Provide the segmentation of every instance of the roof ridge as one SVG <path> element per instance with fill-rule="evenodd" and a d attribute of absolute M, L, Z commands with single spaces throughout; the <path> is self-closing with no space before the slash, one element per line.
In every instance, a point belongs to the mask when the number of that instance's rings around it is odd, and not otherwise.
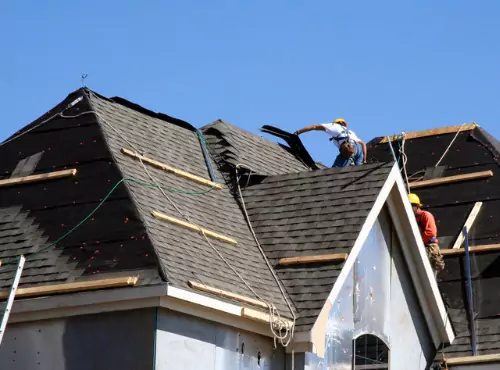
<path fill-rule="evenodd" d="M 481 127 L 477 123 L 473 122 L 471 123 L 464 123 L 459 125 L 449 126 L 444 126 L 425 130 L 410 132 L 404 132 L 407 140 L 411 139 L 415 139 L 423 137 L 434 136 L 444 134 L 455 133 L 459 131 L 468 131 L 472 130 L 477 127 Z M 388 142 L 387 136 L 383 136 L 378 142 L 380 144 Z M 400 134 L 390 136 L 390 140 L 396 140 L 402 135 Z"/>
<path fill-rule="evenodd" d="M 86 92 L 89 92 L 97 97 L 110 103 L 115 103 L 123 106 L 127 108 L 154 118 L 156 118 L 169 123 L 170 124 L 174 124 L 180 127 L 196 132 L 198 129 L 186 121 L 160 112 L 155 112 L 138 104 L 124 98 L 117 96 L 112 97 L 108 98 L 86 87 L 81 89 Z"/>

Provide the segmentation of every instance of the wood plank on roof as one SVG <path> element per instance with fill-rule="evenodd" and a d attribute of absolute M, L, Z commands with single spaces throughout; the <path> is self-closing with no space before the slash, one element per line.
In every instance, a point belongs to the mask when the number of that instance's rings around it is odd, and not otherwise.
<path fill-rule="evenodd" d="M 102 289 L 107 288 L 131 286 L 135 285 L 138 281 L 138 277 L 119 277 L 117 278 L 113 278 L 78 282 L 59 284 L 48 285 L 23 288 L 18 288 L 15 296 L 16 298 L 40 296 L 65 293 Z M 3 291 L 0 291 L 0 299 L 5 299 L 8 297 L 10 290 Z"/>
<path fill-rule="evenodd" d="M 0 180 L 0 186 L 10 186 L 29 183 L 49 180 L 56 179 L 73 176 L 77 173 L 77 169 L 69 169 L 65 170 L 57 171 L 47 173 L 32 175 L 21 177 L 17 177 L 6 179 Z"/>
<path fill-rule="evenodd" d="M 230 244 L 237 245 L 238 243 L 237 241 L 231 238 L 214 232 L 204 228 L 202 228 L 194 224 L 186 222 L 170 216 L 161 213 L 156 211 L 152 211 L 152 215 L 156 218 L 163 221 L 169 222 L 176 225 L 183 227 L 189 230 L 195 231 L 206 235 L 207 237 L 211 237 L 225 242 Z"/>
<path fill-rule="evenodd" d="M 152 166 L 190 180 L 207 186 L 213 187 L 218 190 L 222 189 L 221 185 L 214 182 L 192 174 L 182 170 L 180 170 L 170 166 L 147 157 L 141 155 L 131 150 L 122 147 L 122 152 L 127 155 L 134 158 L 144 162 Z"/>
<path fill-rule="evenodd" d="M 481 208 L 483 203 L 481 202 L 476 202 L 473 207 L 469 214 L 465 223 L 462 229 L 466 228 L 468 233 L 469 233 L 479 212 Z M 465 239 L 463 232 L 460 232 L 452 248 L 453 249 L 457 249 L 461 246 Z"/>
<path fill-rule="evenodd" d="M 471 130 L 480 126 L 475 123 L 470 124 L 460 125 L 443 127 L 420 131 L 406 133 L 406 140 L 414 139 L 424 137 L 440 135 L 444 134 L 455 133 L 460 130 L 461 132 Z M 398 139 L 402 136 L 400 135 L 392 135 L 389 140 L 393 141 Z M 387 137 L 383 137 L 379 142 L 379 144 L 386 143 L 388 142 Z"/>
<path fill-rule="evenodd" d="M 293 257 L 281 258 L 278 264 L 281 265 L 306 264 L 307 263 L 320 263 L 338 261 L 345 261 L 349 255 L 346 253 L 338 253 L 336 254 L 330 254 L 310 256 L 305 256 Z"/>
<path fill-rule="evenodd" d="M 469 247 L 469 253 L 474 253 L 489 252 L 500 251 L 500 244 L 492 244 L 488 245 L 481 245 Z M 454 255 L 461 255 L 465 254 L 465 248 L 454 248 L 456 249 L 450 248 L 452 249 L 443 249 L 441 250 L 441 254 L 445 256 Z"/>
<path fill-rule="evenodd" d="M 410 181 L 409 185 L 411 189 L 427 187 L 459 182 L 466 181 L 476 180 L 494 176 L 493 175 L 493 171 L 487 170 L 488 171 L 483 171 L 466 174 L 450 176 L 435 179 L 419 181 L 411 182 Z"/>
<path fill-rule="evenodd" d="M 241 302 L 249 304 L 266 309 L 268 309 L 269 305 L 262 301 L 244 296 L 227 291 L 202 284 L 189 280 L 188 284 L 191 288 L 202 291 L 207 293 L 211 293 L 222 297 L 232 299 Z"/>

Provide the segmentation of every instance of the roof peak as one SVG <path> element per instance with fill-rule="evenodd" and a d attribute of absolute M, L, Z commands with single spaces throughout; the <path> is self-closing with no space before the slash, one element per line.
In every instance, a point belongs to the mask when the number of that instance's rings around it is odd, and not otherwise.
<path fill-rule="evenodd" d="M 442 127 L 429 129 L 420 131 L 408 132 L 403 132 L 402 134 L 399 134 L 390 136 L 390 140 L 397 140 L 404 134 L 406 139 L 415 139 L 423 137 L 434 136 L 444 134 L 454 133 L 464 131 L 469 131 L 475 128 L 480 126 L 474 122 L 470 123 L 464 123 L 460 125 Z M 388 140 L 386 135 L 385 137 L 381 138 L 378 143 L 386 143 Z"/>

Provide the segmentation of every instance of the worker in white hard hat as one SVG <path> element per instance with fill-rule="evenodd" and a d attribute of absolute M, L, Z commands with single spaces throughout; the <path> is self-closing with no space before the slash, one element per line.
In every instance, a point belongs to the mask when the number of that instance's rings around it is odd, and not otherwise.
<path fill-rule="evenodd" d="M 363 141 L 359 139 L 353 131 L 347 129 L 347 123 L 343 118 L 339 118 L 330 123 L 311 125 L 298 130 L 294 134 L 299 135 L 306 132 L 315 130 L 324 131 L 331 136 L 330 140 L 336 145 L 339 150 L 339 153 L 334 162 L 332 167 L 345 167 L 351 165 L 360 165 L 366 163 L 367 157 L 367 152 L 366 145 Z"/>
<path fill-rule="evenodd" d="M 445 265 L 444 260 L 440 252 L 437 236 L 437 226 L 433 214 L 427 211 L 421 209 L 422 205 L 417 194 L 411 193 L 407 196 L 410 202 L 421 234 L 422 239 L 426 248 L 428 257 L 434 270 L 437 272 L 444 270 Z"/>

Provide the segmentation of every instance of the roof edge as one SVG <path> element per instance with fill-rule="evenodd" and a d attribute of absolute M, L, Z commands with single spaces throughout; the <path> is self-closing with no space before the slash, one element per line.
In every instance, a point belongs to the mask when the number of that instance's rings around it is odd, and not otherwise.
<path fill-rule="evenodd" d="M 408 266 L 418 298 L 434 344 L 436 348 L 445 343 L 451 343 L 455 337 L 444 303 L 441 296 L 422 242 L 420 238 L 416 222 L 411 213 L 411 207 L 407 198 L 403 180 L 397 163 L 395 163 L 360 231 L 347 260 L 330 293 L 328 300 L 333 302 L 340 293 L 342 287 L 348 276 L 351 269 L 383 207 L 387 202 L 390 215 L 400 239 L 402 239 L 403 255 Z M 309 332 L 300 333 L 296 340 L 313 342 L 314 352 L 320 355 L 324 348 L 324 334 L 320 327 L 321 317 L 328 313 L 326 301 L 312 328 Z M 412 236 L 406 238 L 406 233 Z M 416 265 L 420 265 L 417 270 Z"/>
<path fill-rule="evenodd" d="M 124 98 L 116 96 L 108 98 L 86 87 L 81 89 L 88 93 L 89 92 L 97 96 L 102 99 L 119 104 L 133 110 L 151 117 L 156 118 L 189 130 L 195 132 L 197 131 L 196 127 L 195 127 L 186 121 L 160 112 L 155 112 L 140 105 L 132 102 Z"/>
<path fill-rule="evenodd" d="M 474 122 L 470 123 L 471 124 L 464 123 L 460 125 L 450 126 L 443 127 L 430 129 L 421 131 L 409 132 L 405 132 L 405 138 L 407 140 L 414 139 L 431 136 L 453 133 L 472 130 L 480 126 Z M 388 142 L 387 136 L 385 136 L 381 138 L 375 143 L 382 144 Z M 393 135 L 389 137 L 391 141 L 397 140 L 402 135 L 401 134 L 397 135 Z"/>

